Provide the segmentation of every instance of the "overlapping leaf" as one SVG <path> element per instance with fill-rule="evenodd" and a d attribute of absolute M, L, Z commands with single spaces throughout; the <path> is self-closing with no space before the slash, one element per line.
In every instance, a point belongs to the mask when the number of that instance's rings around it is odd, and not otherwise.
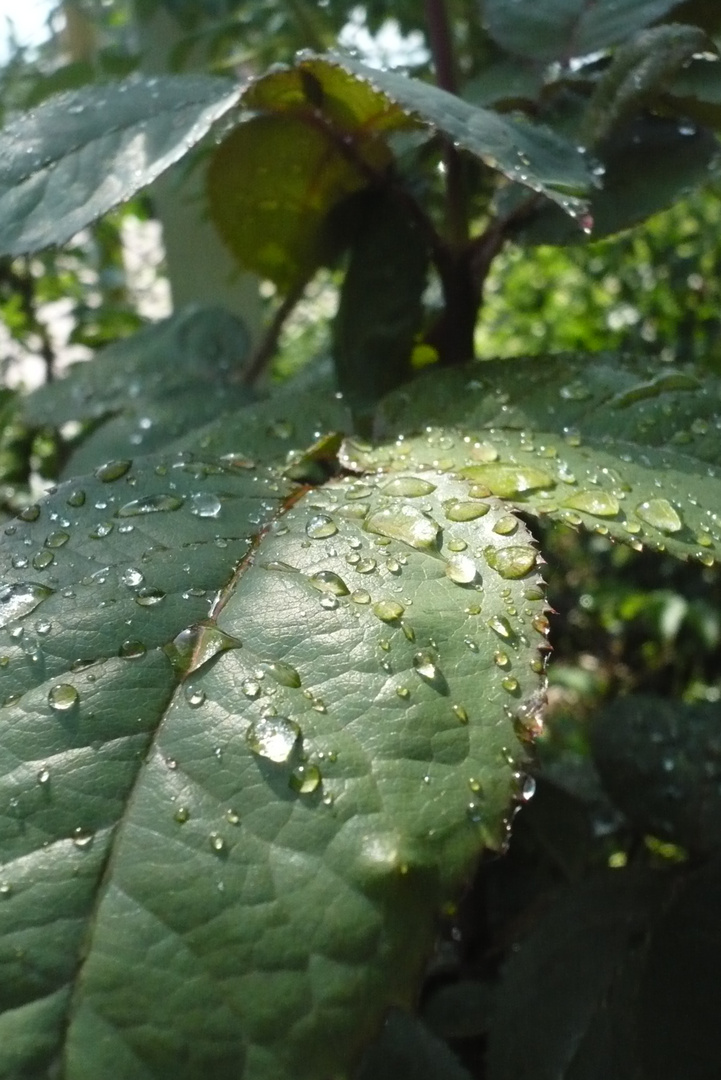
<path fill-rule="evenodd" d="M 612 536 L 639 549 L 646 546 L 711 565 L 721 556 L 721 453 L 718 419 L 721 385 L 718 378 L 641 361 L 595 356 L 491 363 L 429 376 L 389 397 L 384 405 L 385 429 L 402 435 L 394 447 L 377 451 L 347 450 L 346 460 L 388 468 L 439 467 L 458 470 L 493 492 L 532 512 Z M 424 429 L 430 413 L 441 428 L 413 438 L 407 436 Z"/>
<path fill-rule="evenodd" d="M 227 80 L 205 76 L 165 76 L 135 77 L 99 88 L 94 86 L 59 94 L 8 124 L 0 134 L 0 252 L 16 255 L 65 242 L 81 229 L 146 186 L 182 156 L 207 133 L 213 123 L 237 103 L 241 89 Z"/>
<path fill-rule="evenodd" d="M 433 912 L 455 891 L 482 844 L 502 844 L 509 802 L 522 782 L 512 749 L 514 726 L 529 738 L 538 727 L 545 615 L 535 552 L 522 525 L 495 499 L 477 498 L 470 483 L 437 472 L 336 482 L 300 495 L 266 473 L 187 455 L 142 463 L 114 462 L 58 491 L 4 530 L 0 622 L 3 690 L 0 944 L 4 960 L 0 1045 L 0 1071 L 29 1076 L 60 1068 L 66 1080 L 92 1075 L 269 1080 L 315 1078 L 347 1069 L 379 1024 L 386 1006 L 409 1002 L 433 931 Z"/>

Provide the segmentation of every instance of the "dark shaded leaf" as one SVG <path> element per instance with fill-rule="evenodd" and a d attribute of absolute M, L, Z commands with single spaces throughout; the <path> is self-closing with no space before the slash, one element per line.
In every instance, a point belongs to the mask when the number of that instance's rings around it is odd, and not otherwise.
<path fill-rule="evenodd" d="M 444 1043 L 430 1032 L 421 1021 L 406 1014 L 394 1011 L 387 1020 L 380 1036 L 366 1053 L 354 1080 L 471 1080 L 471 1076 L 455 1057 Z"/>

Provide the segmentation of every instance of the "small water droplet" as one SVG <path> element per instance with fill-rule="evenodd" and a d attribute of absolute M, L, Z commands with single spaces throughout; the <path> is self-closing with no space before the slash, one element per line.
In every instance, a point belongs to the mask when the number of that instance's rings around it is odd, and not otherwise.
<path fill-rule="evenodd" d="M 182 677 L 198 669 L 220 653 L 241 647 L 241 641 L 219 629 L 214 623 L 208 621 L 191 625 L 179 633 L 173 640 L 163 647 L 174 668 Z"/>
<path fill-rule="evenodd" d="M 470 584 L 476 579 L 477 573 L 477 569 L 476 564 L 472 558 L 464 555 L 454 555 L 447 560 L 445 570 L 446 576 L 452 581 L 457 584 Z"/>
<path fill-rule="evenodd" d="M 246 740 L 251 750 L 258 755 L 276 764 L 283 764 L 289 761 L 301 737 L 301 730 L 298 724 L 286 718 L 277 716 L 267 716 L 252 722 L 246 733 Z"/>
<path fill-rule="evenodd" d="M 357 573 L 366 574 L 373 573 L 377 566 L 376 560 L 369 558 L 367 559 L 362 559 L 356 564 L 355 569 Z"/>
<path fill-rule="evenodd" d="M 436 490 L 436 485 L 422 478 L 414 476 L 399 476 L 391 479 L 381 486 L 380 490 L 383 494 L 411 498 L 426 496 Z"/>
<path fill-rule="evenodd" d="M 494 654 L 494 661 L 496 665 L 502 668 L 506 668 L 510 665 L 510 660 L 508 656 L 505 652 L 501 651 L 496 651 Z"/>
<path fill-rule="evenodd" d="M 396 693 L 398 697 L 404 700 L 408 699 L 410 696 L 410 689 L 404 686 L 400 686 L 396 688 Z"/>
<path fill-rule="evenodd" d="M 62 683 L 52 686 L 48 694 L 48 704 L 54 711 L 63 712 L 71 710 L 78 704 L 79 696 L 77 689 L 71 684 Z"/>
<path fill-rule="evenodd" d="M 291 772 L 288 783 L 291 789 L 301 794 L 310 794 L 314 792 L 319 788 L 322 778 L 321 773 L 317 766 L 312 764 L 308 765 L 300 765 Z"/>
<path fill-rule="evenodd" d="M 487 503 L 467 500 L 457 500 L 453 499 L 444 503 L 444 509 L 446 517 L 450 520 L 456 522 L 465 522 L 475 520 L 487 514 L 490 508 Z"/>
<path fill-rule="evenodd" d="M 45 540 L 45 546 L 52 549 L 62 548 L 70 539 L 70 534 L 63 530 L 58 530 L 50 533 Z"/>
<path fill-rule="evenodd" d="M 504 690 L 513 694 L 517 693 L 519 689 L 519 682 L 514 676 L 508 676 L 502 680 L 501 684 Z"/>
<path fill-rule="evenodd" d="M 460 474 L 471 480 L 481 482 L 492 494 L 502 497 L 511 497 L 535 490 L 553 488 L 557 481 L 548 473 L 533 466 L 522 466 L 494 463 L 487 463 L 467 467 Z"/>
<path fill-rule="evenodd" d="M 123 571 L 121 577 L 121 581 L 126 587 L 135 588 L 141 585 L 144 580 L 144 575 L 139 569 L 131 567 Z"/>
<path fill-rule="evenodd" d="M 97 479 L 103 482 L 112 482 L 126 475 L 131 468 L 132 462 L 128 460 L 113 460 L 102 465 L 95 470 L 94 475 Z"/>
<path fill-rule="evenodd" d="M 468 723 L 469 719 L 468 713 L 464 706 L 457 704 L 453 705 L 453 711 L 459 720 L 464 725 Z"/>
<path fill-rule="evenodd" d="M 328 538 L 336 534 L 339 529 L 331 517 L 325 514 L 317 514 L 308 519 L 305 528 L 306 534 L 312 539 L 323 539 Z"/>
<path fill-rule="evenodd" d="M 503 616 L 499 616 L 495 615 L 487 620 L 487 626 L 504 639 L 510 639 L 512 635 L 512 631 L 509 621 Z"/>
<path fill-rule="evenodd" d="M 493 569 L 503 578 L 507 580 L 521 579 L 535 567 L 538 553 L 529 545 L 514 545 L 503 548 L 488 547 L 484 551 L 484 555 L 489 566 Z"/>
<path fill-rule="evenodd" d="M 226 850 L 226 843 L 222 836 L 216 832 L 211 832 L 209 836 L 209 842 L 212 852 L 219 855 L 224 853 Z"/>
<path fill-rule="evenodd" d="M 190 513 L 198 517 L 205 518 L 217 518 L 220 514 L 222 507 L 221 499 L 217 495 L 210 493 L 197 493 L 190 496 Z"/>
<path fill-rule="evenodd" d="M 361 605 L 365 605 L 370 603 L 371 599 L 370 593 L 365 590 L 355 590 L 351 595 L 350 599 L 355 603 Z"/>
<path fill-rule="evenodd" d="M 154 606 L 162 601 L 165 597 L 165 593 L 159 589 L 146 587 L 138 591 L 135 596 L 135 602 L 140 606 L 147 607 Z"/>
<path fill-rule="evenodd" d="M 445 678 L 438 665 L 435 653 L 431 650 L 425 649 L 419 651 L 414 655 L 412 663 L 417 674 L 426 682 L 431 685 L 440 692 L 447 692 L 447 684 Z"/>
<path fill-rule="evenodd" d="M 177 510 L 184 504 L 184 498 L 170 493 L 157 493 L 133 500 L 120 507 L 116 512 L 116 517 L 129 517 L 143 515 L 158 512 L 168 512 Z"/>
<path fill-rule="evenodd" d="M 37 782 L 41 785 L 47 785 L 50 780 L 50 774 L 49 770 L 45 766 L 38 771 L 37 776 Z"/>
<path fill-rule="evenodd" d="M 85 492 L 79 489 L 75 489 L 69 494 L 66 500 L 67 505 L 76 508 L 84 505 L 86 498 Z"/>
<path fill-rule="evenodd" d="M 74 831 L 73 838 L 73 842 L 74 846 L 82 850 L 86 850 L 91 846 L 94 836 L 94 835 L 91 831 L 78 826 Z"/>
<path fill-rule="evenodd" d="M 568 508 L 584 512 L 597 517 L 614 517 L 619 513 L 620 505 L 615 495 L 604 490 L 593 491 L 587 490 L 582 490 L 563 500 L 562 506 Z"/>
<path fill-rule="evenodd" d="M 261 692 L 261 687 L 259 682 L 253 679 L 245 679 L 241 684 L 241 689 L 245 696 L 251 699 L 257 698 Z"/>
<path fill-rule="evenodd" d="M 35 522 L 40 516 L 40 507 L 36 504 L 32 504 L 22 509 L 18 515 L 19 519 L 26 522 Z"/>
<path fill-rule="evenodd" d="M 202 705 L 206 699 L 205 691 L 199 688 L 189 685 L 185 687 L 184 694 L 186 701 L 191 707 L 196 708 Z"/>
<path fill-rule="evenodd" d="M 314 587 L 323 592 L 328 593 L 334 596 L 345 596 L 349 594 L 349 589 L 345 582 L 337 573 L 327 570 L 323 570 L 309 576 L 309 580 Z"/>
<path fill-rule="evenodd" d="M 393 539 L 401 541 L 418 550 L 431 550 L 437 548 L 439 526 L 414 506 L 401 504 L 397 506 L 387 507 L 371 512 L 364 521 L 364 528 L 368 531 Z"/>
<path fill-rule="evenodd" d="M 119 656 L 126 659 L 136 659 L 140 658 L 146 654 L 146 647 L 143 642 L 136 639 L 127 639 L 121 643 L 119 650 Z"/>
<path fill-rule="evenodd" d="M 190 819 L 190 812 L 188 806 L 179 806 L 176 810 L 173 816 L 175 821 L 179 824 L 184 824 Z"/>
<path fill-rule="evenodd" d="M 301 677 L 298 671 L 294 667 L 287 663 L 280 661 L 266 661 L 259 664 L 260 670 L 271 677 L 274 681 L 281 685 L 291 688 L 299 688 L 301 685 Z"/>

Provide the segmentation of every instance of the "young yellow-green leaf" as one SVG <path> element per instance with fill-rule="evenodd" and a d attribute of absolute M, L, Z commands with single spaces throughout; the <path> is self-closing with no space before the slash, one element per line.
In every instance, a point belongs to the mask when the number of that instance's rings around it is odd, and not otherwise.
<path fill-rule="evenodd" d="M 269 474 L 186 457 L 109 463 L 94 476 L 63 487 L 5 531 L 0 548 L 6 570 L 0 592 L 3 688 L 0 736 L 0 945 L 6 958 L 0 1017 L 0 1073 L 28 1076 L 59 1070 L 65 1080 L 111 1075 L 117 1080 L 317 1080 L 348 1072 L 392 1005 L 410 1003 L 430 944 L 438 906 L 456 893 L 484 845 L 502 846 L 511 802 L 523 797 L 522 750 L 512 751 L 515 730 L 528 740 L 539 728 L 545 624 L 543 591 L 529 534 L 498 500 L 475 497 L 468 482 L 435 471 L 337 482 L 293 496 Z"/>
<path fill-rule="evenodd" d="M 679 4 L 679 0 L 620 0 L 598 3 L 587 0 L 545 0 L 544 4 L 533 0 L 486 0 L 483 9 L 484 22 L 491 36 L 509 52 L 543 63 L 591 54 L 626 41 L 633 35 L 665 15 Z"/>
<path fill-rule="evenodd" d="M 71 236 L 150 183 L 204 137 L 214 122 L 236 105 L 242 89 L 224 78 L 185 76 L 132 77 L 119 83 L 87 87 L 55 96 L 11 122 L 0 133 L 0 251 L 7 254 L 19 254 L 66 242 Z"/>
<path fill-rule="evenodd" d="M 460 472 L 491 492 L 531 512 L 608 535 L 640 550 L 644 546 L 711 565 L 721 557 L 721 438 L 717 424 L 721 386 L 718 377 L 645 361 L 592 355 L 479 364 L 463 370 L 434 373 L 389 397 L 383 407 L 385 432 L 394 431 L 404 436 L 394 445 L 366 454 L 365 465 L 399 469 L 435 466 Z M 407 436 L 424 428 L 430 413 L 441 428 L 413 438 Z"/>
<path fill-rule="evenodd" d="M 248 331 L 240 321 L 221 308 L 190 308 L 103 349 L 92 364 L 78 364 L 63 378 L 45 385 L 23 399 L 23 415 L 30 425 L 58 427 L 70 421 L 89 421 L 97 425 L 74 452 L 64 470 L 67 477 L 88 471 L 108 459 L 158 451 L 183 434 L 188 446 L 193 430 L 246 404 L 255 395 L 239 382 L 249 345 Z"/>

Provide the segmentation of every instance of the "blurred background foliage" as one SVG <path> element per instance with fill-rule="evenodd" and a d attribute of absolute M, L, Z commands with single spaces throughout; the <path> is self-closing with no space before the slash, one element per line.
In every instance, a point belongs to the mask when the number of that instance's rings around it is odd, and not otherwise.
<path fill-rule="evenodd" d="M 447 1039 L 473 1074 L 481 1076 L 497 978 L 515 940 L 543 918 L 551 901 L 601 869 L 629 866 L 674 866 L 688 856 L 678 837 L 653 835 L 646 822 L 625 812 L 607 795 L 594 761 L 588 723 L 617 697 L 639 692 L 711 707 L 721 699 L 721 576 L 717 567 L 702 568 L 612 545 L 606 538 L 533 523 L 546 559 L 552 617 L 549 732 L 540 743 L 536 797 L 519 813 L 508 858 L 487 865 L 460 908 L 449 911 L 423 996 L 423 1017 L 434 1032 Z M 643 224 L 606 240 L 562 248 L 508 246 L 493 263 L 475 339 L 479 359 L 574 352 L 625 351 L 690 365 L 699 372 L 721 373 L 721 184 L 712 181 Z M 58 376 L 67 364 L 167 313 L 162 246 L 151 194 L 115 212 L 76 238 L 69 247 L 30 258 L 0 259 L 0 376 L 0 521 L 8 519 L 55 478 L 78 431 L 72 428 L 32 430 L 23 423 L 17 396 L 27 387 Z M 390 4 L 375 0 L 355 9 L 340 0 L 247 0 L 137 0 L 136 4 L 82 1 L 57 5 L 51 39 L 39 48 L 16 46 L 0 74 L 4 115 L 32 106 L 58 90 L 127 73 L 137 67 L 144 24 L 163 8 L 182 28 L 171 62 L 180 71 L 191 61 L 214 71 L 245 74 L 291 57 L 301 47 L 324 49 L 341 42 L 383 61 L 394 48 L 414 71 L 428 65 L 419 4 L 413 0 Z M 281 382 L 330 349 L 329 321 L 337 305 L 338 278 L 331 270 L 320 274 L 284 328 L 271 379 Z M 472 87 L 495 50 L 480 30 L 475 0 L 452 0 L 463 77 Z M 139 230 L 156 253 L 151 272 L 128 257 Z M 266 283 L 260 290 L 265 310 L 272 313 L 275 293 Z"/>

